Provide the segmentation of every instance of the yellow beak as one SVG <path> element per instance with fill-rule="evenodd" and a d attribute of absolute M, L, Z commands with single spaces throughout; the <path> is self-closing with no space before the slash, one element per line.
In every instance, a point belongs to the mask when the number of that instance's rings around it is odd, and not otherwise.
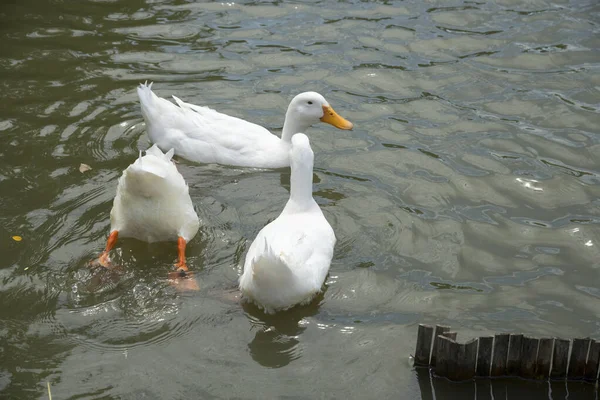
<path fill-rule="evenodd" d="M 337 128 L 345 130 L 350 130 L 353 128 L 353 124 L 349 121 L 340 116 L 334 111 L 332 107 L 325 105 L 324 104 L 323 109 L 324 116 L 320 118 L 321 121 L 332 125 Z"/>

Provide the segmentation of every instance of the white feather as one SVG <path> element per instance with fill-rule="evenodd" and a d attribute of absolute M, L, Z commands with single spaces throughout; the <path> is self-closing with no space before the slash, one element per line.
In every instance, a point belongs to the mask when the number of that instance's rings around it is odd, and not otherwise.
<path fill-rule="evenodd" d="M 291 161 L 292 172 L 290 197 L 281 214 L 261 230 L 251 245 L 245 259 L 244 268 L 239 284 L 240 289 L 244 298 L 255 303 L 269 313 L 289 308 L 295 305 L 310 302 L 315 295 L 320 292 L 329 269 L 336 240 L 333 230 L 312 196 L 313 153 L 307 137 L 300 133 L 295 135 L 292 140 Z"/>
<path fill-rule="evenodd" d="M 292 135 L 304 131 L 317 122 L 324 116 L 323 106 L 330 107 L 326 100 L 319 93 L 309 92 L 300 94 L 293 99 L 288 108 L 281 139 L 263 127 L 247 121 L 220 113 L 207 107 L 202 107 L 187 103 L 174 96 L 175 104 L 152 93 L 151 84 L 140 84 L 137 90 L 149 138 L 162 149 L 173 149 L 178 156 L 197 162 L 264 168 L 277 168 L 289 166 L 289 153 Z M 339 118 L 336 126 L 342 129 L 352 129 L 352 124 L 335 114 Z"/>
<path fill-rule="evenodd" d="M 119 230 L 119 237 L 130 237 L 149 242 L 177 240 L 178 236 L 182 237 L 188 242 L 195 236 L 199 228 L 199 220 L 192 203 L 187 185 L 171 159 L 173 155 L 172 150 L 165 154 L 154 144 L 143 157 L 140 151 L 140 157 L 124 171 L 118 182 L 117 191 L 111 212 L 111 231 Z"/>

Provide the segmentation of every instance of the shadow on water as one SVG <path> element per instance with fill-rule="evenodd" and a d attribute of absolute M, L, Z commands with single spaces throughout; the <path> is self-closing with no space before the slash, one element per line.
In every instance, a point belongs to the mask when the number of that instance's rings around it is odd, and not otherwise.
<path fill-rule="evenodd" d="M 544 381 L 527 380 L 518 378 L 500 378 L 494 379 L 484 378 L 460 383 L 449 381 L 448 379 L 436 377 L 426 368 L 415 368 L 421 394 L 421 400 L 440 400 L 461 399 L 492 400 L 525 399 L 529 400 L 590 399 L 598 400 L 599 396 L 598 387 L 593 384 L 584 382 Z"/>
<path fill-rule="evenodd" d="M 302 321 L 306 318 L 316 315 L 325 295 L 321 292 L 308 306 L 298 306 L 286 311 L 273 314 L 267 314 L 253 304 L 244 303 L 243 308 L 253 327 L 256 331 L 254 338 L 248 345 L 249 350 L 253 360 L 264 367 L 273 368 L 283 367 L 301 356 L 302 351 L 299 336 L 306 329 Z"/>

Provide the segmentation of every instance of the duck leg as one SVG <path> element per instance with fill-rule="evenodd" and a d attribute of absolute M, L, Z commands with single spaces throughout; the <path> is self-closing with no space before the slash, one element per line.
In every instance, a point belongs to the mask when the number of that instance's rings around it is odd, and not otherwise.
<path fill-rule="evenodd" d="M 172 284 L 176 285 L 178 289 L 185 290 L 199 290 L 199 286 L 193 276 L 193 273 L 189 271 L 189 268 L 187 267 L 185 255 L 186 244 L 187 244 L 185 239 L 181 237 L 178 237 L 178 261 L 175 265 L 177 271 L 169 273 L 169 277 Z"/>
<path fill-rule="evenodd" d="M 104 251 L 100 256 L 98 260 L 99 264 L 106 268 L 110 268 L 111 266 L 109 255 L 110 250 L 114 247 L 117 241 L 118 237 L 118 232 L 119 231 L 115 230 L 110 233 L 110 234 L 107 241 L 106 247 Z"/>
<path fill-rule="evenodd" d="M 178 260 L 177 264 L 175 264 L 176 267 L 178 272 L 184 272 L 180 275 L 185 276 L 185 272 L 189 270 L 186 264 L 186 260 L 185 255 L 186 244 L 187 244 L 184 238 L 180 237 L 178 237 Z"/>

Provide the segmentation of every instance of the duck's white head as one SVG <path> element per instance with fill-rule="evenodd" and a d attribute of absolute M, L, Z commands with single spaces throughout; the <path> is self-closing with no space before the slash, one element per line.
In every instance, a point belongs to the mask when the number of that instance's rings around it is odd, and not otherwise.
<path fill-rule="evenodd" d="M 283 137 L 290 140 L 293 135 L 300 132 L 304 132 L 307 128 L 319 122 L 324 122 L 332 125 L 340 129 L 349 130 L 353 128 L 353 124 L 336 113 L 323 96 L 315 92 L 304 92 L 294 97 L 288 107 L 283 131 Z"/>

